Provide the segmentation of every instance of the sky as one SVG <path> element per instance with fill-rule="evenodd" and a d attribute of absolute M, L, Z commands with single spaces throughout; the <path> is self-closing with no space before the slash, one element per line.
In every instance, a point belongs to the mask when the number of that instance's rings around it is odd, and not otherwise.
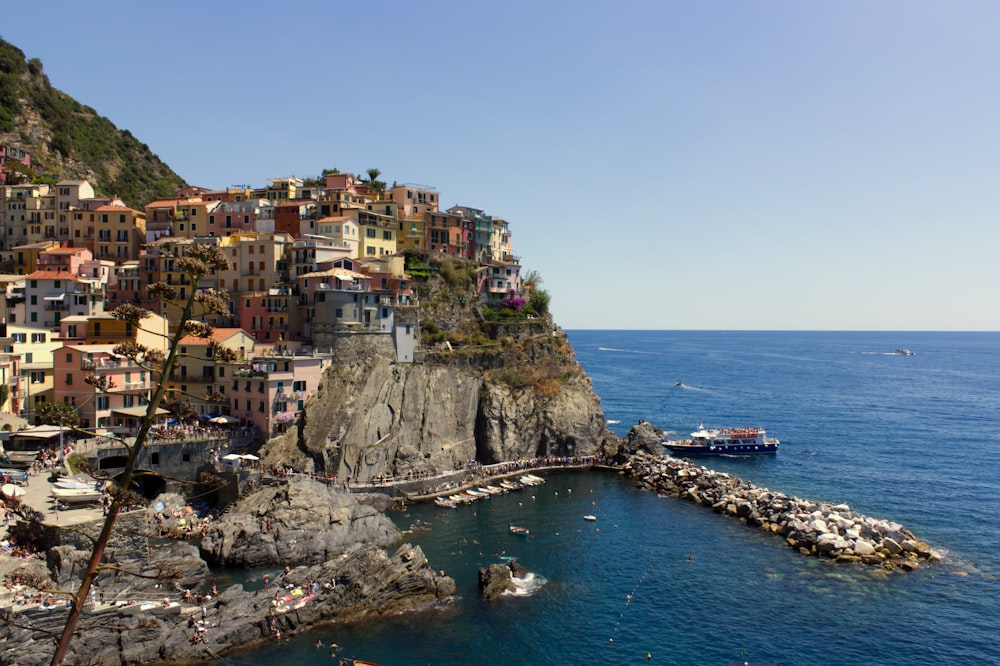
<path fill-rule="evenodd" d="M 5 3 L 0 10 L 0 36 L 42 61 L 50 82 L 143 141 L 190 184 L 218 188 L 233 184 L 265 185 L 268 178 L 317 176 L 325 167 L 360 173 L 378 167 L 382 179 L 437 188 L 443 208 L 466 204 L 509 221 L 521 265 L 542 275 L 556 322 L 565 329 L 863 330 L 1000 330 L 1000 39 L 1000 4 L 991 0 L 685 1 L 329 2 L 69 2 L 50 0 L 42 11 L 33 3 Z"/>

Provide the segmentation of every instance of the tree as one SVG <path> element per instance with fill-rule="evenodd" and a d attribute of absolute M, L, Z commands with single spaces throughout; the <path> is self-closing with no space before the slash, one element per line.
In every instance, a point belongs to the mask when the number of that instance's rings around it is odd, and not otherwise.
<path fill-rule="evenodd" d="M 228 293 L 213 289 L 192 289 L 184 304 L 177 328 L 170 336 L 168 353 L 131 341 L 116 345 L 114 351 L 151 373 L 157 387 L 149 401 L 134 442 L 129 444 L 122 438 L 118 443 L 126 448 L 128 453 L 118 490 L 112 494 L 112 503 L 83 573 L 81 584 L 74 595 L 68 616 L 51 661 L 52 666 L 62 665 L 76 630 L 89 592 L 102 567 L 101 562 L 113 532 L 118 514 L 128 496 L 136 464 L 155 420 L 156 412 L 166 393 L 166 378 L 172 371 L 180 354 L 180 341 L 184 336 L 210 337 L 214 328 L 194 317 L 228 314 Z M 221 248 L 216 246 L 196 244 L 174 264 L 186 274 L 192 285 L 198 285 L 203 278 L 214 272 L 229 269 L 230 265 Z M 124 304 L 114 310 L 111 315 L 138 328 L 141 321 L 151 313 L 132 304 Z M 176 287 L 160 282 L 148 286 L 150 296 L 163 300 L 177 300 Z M 212 342 L 210 348 L 214 358 L 232 362 L 236 357 L 234 351 Z M 109 389 L 106 379 L 93 375 L 86 380 L 101 392 Z"/>
<path fill-rule="evenodd" d="M 386 183 L 383 181 L 377 180 L 381 173 L 380 169 L 374 168 L 370 168 L 366 170 L 368 177 L 368 183 L 371 190 L 375 192 L 383 192 L 386 188 Z"/>
<path fill-rule="evenodd" d="M 521 279 L 522 287 L 525 289 L 536 289 L 544 282 L 539 272 L 535 270 L 531 270 L 524 274 Z"/>
<path fill-rule="evenodd" d="M 60 402 L 44 402 L 37 405 L 34 411 L 36 420 L 40 424 L 73 427 L 79 425 L 79 413 L 74 406 Z"/>

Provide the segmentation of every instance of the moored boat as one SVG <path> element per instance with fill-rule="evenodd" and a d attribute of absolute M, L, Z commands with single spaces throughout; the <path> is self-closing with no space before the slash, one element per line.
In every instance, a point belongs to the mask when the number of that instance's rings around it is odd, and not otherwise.
<path fill-rule="evenodd" d="M 529 535 L 529 529 L 525 527 L 509 524 L 509 531 L 514 534 L 521 535 Z"/>
<path fill-rule="evenodd" d="M 84 489 L 89 490 L 96 489 L 101 490 L 104 482 L 91 479 L 90 480 L 82 479 L 63 478 L 54 482 L 55 488 L 80 490 Z"/>
<path fill-rule="evenodd" d="M 708 429 L 701 425 L 698 431 L 691 433 L 691 439 L 683 440 L 669 440 L 666 435 L 660 437 L 660 443 L 673 454 L 688 455 L 741 456 L 771 454 L 776 452 L 780 442 L 775 438 L 768 438 L 763 428 L 755 427 Z"/>
<path fill-rule="evenodd" d="M 541 485 L 545 483 L 545 479 L 541 477 L 535 475 L 529 474 L 520 477 L 518 481 L 524 485 L 533 486 Z"/>
<path fill-rule="evenodd" d="M 54 499 L 67 504 L 96 502 L 102 498 L 103 491 L 95 488 L 83 489 L 55 488 L 51 488 L 50 493 Z"/>

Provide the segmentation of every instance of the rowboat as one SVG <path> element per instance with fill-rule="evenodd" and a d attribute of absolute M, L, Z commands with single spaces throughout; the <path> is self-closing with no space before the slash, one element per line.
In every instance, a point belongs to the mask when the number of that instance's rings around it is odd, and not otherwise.
<path fill-rule="evenodd" d="M 103 495 L 103 491 L 95 488 L 83 489 L 79 489 L 59 488 L 50 488 L 50 493 L 54 499 L 67 504 L 78 503 L 89 503 L 99 501 Z"/>

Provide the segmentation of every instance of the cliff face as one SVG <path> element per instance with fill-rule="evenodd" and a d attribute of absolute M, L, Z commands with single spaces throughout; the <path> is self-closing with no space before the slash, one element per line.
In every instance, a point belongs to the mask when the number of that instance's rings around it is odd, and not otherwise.
<path fill-rule="evenodd" d="M 398 476 L 412 470 L 458 469 L 471 460 L 489 463 L 542 456 L 592 455 L 609 435 L 598 397 L 562 336 L 549 334 L 513 343 L 485 359 L 444 366 L 427 363 L 404 365 L 377 356 L 352 364 L 331 366 L 324 376 L 322 390 L 307 403 L 302 431 L 271 442 L 265 450 L 266 460 L 316 468 L 363 480 L 377 475 Z"/>

